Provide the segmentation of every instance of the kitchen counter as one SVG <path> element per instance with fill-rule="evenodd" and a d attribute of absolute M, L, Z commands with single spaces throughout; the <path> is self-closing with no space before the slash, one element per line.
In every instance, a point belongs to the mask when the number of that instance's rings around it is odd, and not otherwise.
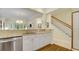
<path fill-rule="evenodd" d="M 0 34 L 0 43 L 2 47 L 5 47 L 4 49 L 6 50 L 6 47 L 8 48 L 10 48 L 14 51 L 29 51 L 30 49 L 30 51 L 39 49 L 40 48 L 46 46 L 46 45 L 51 43 L 52 41 L 52 37 L 51 33 L 52 35 L 52 30 L 48 30 L 47 28 L 47 30 L 43 29 L 44 30 L 32 30 L 34 31 L 28 30 L 29 31 L 23 30 L 17 30 L 19 31 L 15 30 L 10 30 L 2 31 L 1 29 Z M 29 40 L 28 41 L 28 39 L 29 39 Z M 33 45 L 33 43 L 34 43 L 34 44 Z"/>
<path fill-rule="evenodd" d="M 22 35 L 20 36 L 16 35 L 14 36 L 4 36 L 0 37 L 0 40 L 7 39 L 13 38 L 22 37 Z"/>
<path fill-rule="evenodd" d="M 44 34 L 52 31 L 50 30 L 46 29 L 48 30 L 43 29 L 39 30 L 35 29 L 34 31 L 34 28 L 32 32 L 32 29 L 31 29 L 27 31 L 25 30 L 3 30 L 5 31 L 1 30 L 0 31 L 0 40 L 5 39 L 13 38 L 17 37 L 21 37 L 25 35 L 29 35 L 40 34 Z"/>

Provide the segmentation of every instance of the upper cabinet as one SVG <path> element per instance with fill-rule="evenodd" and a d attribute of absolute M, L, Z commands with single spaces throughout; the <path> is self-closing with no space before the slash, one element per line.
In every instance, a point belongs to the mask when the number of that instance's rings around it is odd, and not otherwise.
<path fill-rule="evenodd" d="M 50 28 L 50 22 L 46 21 L 44 21 L 40 18 L 35 19 L 31 20 L 26 21 L 28 20 L 15 19 L 8 19 L 10 18 L 4 20 L 0 20 L 0 30 L 20 30 L 33 29 L 45 29 Z"/>
<path fill-rule="evenodd" d="M 51 15 L 46 13 L 46 12 L 42 14 L 42 13 L 37 12 L 28 8 L 0 8 L 0 21 L 1 19 L 0 24 L 0 30 L 20 30 L 33 29 L 41 29 L 52 28 L 50 27 L 51 25 Z"/>
<path fill-rule="evenodd" d="M 0 29 L 2 29 L 2 21 L 0 19 Z"/>
<path fill-rule="evenodd" d="M 11 19 L 7 18 L 7 20 L 5 17 L 5 20 L 0 20 L 0 30 L 26 30 L 28 26 L 28 22 L 24 20 Z"/>
<path fill-rule="evenodd" d="M 44 29 L 51 28 L 51 15 L 49 14 L 45 14 L 41 17 L 36 19 L 36 24 L 38 29 L 39 28 L 42 29 L 40 28 Z"/>

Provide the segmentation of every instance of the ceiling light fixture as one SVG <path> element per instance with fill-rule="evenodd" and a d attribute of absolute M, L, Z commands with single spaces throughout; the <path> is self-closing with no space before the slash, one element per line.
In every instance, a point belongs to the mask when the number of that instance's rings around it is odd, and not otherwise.
<path fill-rule="evenodd" d="M 17 20 L 16 23 L 21 24 L 24 22 L 21 20 Z"/>

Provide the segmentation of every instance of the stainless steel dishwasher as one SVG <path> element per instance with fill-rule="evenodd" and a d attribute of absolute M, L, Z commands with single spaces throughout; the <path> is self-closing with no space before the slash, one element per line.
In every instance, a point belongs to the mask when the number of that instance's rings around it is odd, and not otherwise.
<path fill-rule="evenodd" d="M 12 38 L 14 39 L 13 44 L 13 51 L 22 51 L 23 49 L 23 41 L 22 37 L 14 37 L 16 38 Z"/>
<path fill-rule="evenodd" d="M 5 38 L 1 39 L 0 40 L 0 51 L 22 51 L 22 37 L 20 36 L 15 37 L 7 38 L 3 39 Z"/>

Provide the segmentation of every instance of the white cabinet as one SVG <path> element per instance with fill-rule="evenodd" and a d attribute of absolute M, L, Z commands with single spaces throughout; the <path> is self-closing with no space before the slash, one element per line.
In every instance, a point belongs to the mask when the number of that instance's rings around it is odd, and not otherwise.
<path fill-rule="evenodd" d="M 34 35 L 29 35 L 23 36 L 23 51 L 30 51 L 39 49 L 49 44 L 51 44 L 52 39 L 50 35 L 48 34 L 32 34 Z"/>
<path fill-rule="evenodd" d="M 51 36 L 47 34 L 42 34 L 44 35 L 40 35 L 39 38 L 40 38 L 39 41 L 39 46 L 40 48 L 45 46 L 49 44 L 51 44 L 52 38 L 50 38 Z"/>
<path fill-rule="evenodd" d="M 37 49 L 41 48 L 47 44 L 47 42 L 45 45 L 45 43 L 47 39 L 45 36 L 45 34 L 41 35 L 39 35 L 37 39 L 39 43 L 37 44 L 39 44 L 39 48 Z"/>
<path fill-rule="evenodd" d="M 26 36 L 23 36 L 23 51 L 32 51 L 33 49 L 33 40 L 32 36 L 28 36 L 30 35 Z"/>
<path fill-rule="evenodd" d="M 33 50 L 36 50 L 40 48 L 40 44 L 41 36 L 39 35 L 34 35 L 33 44 Z"/>
<path fill-rule="evenodd" d="M 33 50 L 36 50 L 41 48 L 50 43 L 47 43 L 48 40 L 44 34 L 42 35 L 35 35 L 33 38 Z"/>

